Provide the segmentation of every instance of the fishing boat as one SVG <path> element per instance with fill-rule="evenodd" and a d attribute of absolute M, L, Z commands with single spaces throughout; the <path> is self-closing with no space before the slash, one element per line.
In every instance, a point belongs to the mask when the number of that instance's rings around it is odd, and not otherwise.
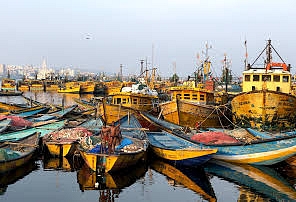
<path fill-rule="evenodd" d="M 0 142 L 3 142 L 8 141 L 13 142 L 18 141 L 27 137 L 33 134 L 34 133 L 38 132 L 40 137 L 41 138 L 47 134 L 53 131 L 61 129 L 65 126 L 66 122 L 65 120 L 55 122 L 41 125 L 40 125 L 36 127 L 25 129 L 20 130 L 11 132 L 2 133 L 0 136 Z"/>
<path fill-rule="evenodd" d="M 50 107 L 46 106 L 36 106 L 32 107 L 20 110 L 15 111 L 11 111 L 11 114 L 16 116 L 23 117 L 29 117 L 34 115 L 47 113 L 50 109 Z"/>
<path fill-rule="evenodd" d="M 78 94 L 80 93 L 81 85 L 80 86 L 79 82 L 74 81 L 72 82 L 67 82 L 63 85 L 65 86 L 60 87 L 57 92 L 60 93 L 71 93 Z"/>
<path fill-rule="evenodd" d="M 199 127 L 224 127 L 230 124 L 229 119 L 230 121 L 231 116 L 230 115 L 231 111 L 228 102 L 227 98 L 227 94 L 220 92 L 215 92 L 215 84 L 214 80 L 210 76 L 210 70 L 211 62 L 206 59 L 201 67 L 198 71 L 194 73 L 194 80 L 189 80 L 185 82 L 179 86 L 174 86 L 169 88 L 169 92 L 171 96 L 171 100 L 160 104 L 161 114 L 165 120 L 186 127 L 194 128 Z M 204 74 L 204 77 L 201 75 Z"/>
<path fill-rule="evenodd" d="M 27 79 L 19 81 L 18 82 L 18 90 L 24 92 L 30 91 L 30 81 Z"/>
<path fill-rule="evenodd" d="M 72 106 L 60 109 L 59 109 L 56 111 L 42 115 L 38 117 L 33 117 L 27 120 L 34 122 L 42 122 L 51 120 L 56 119 L 62 119 L 68 114 L 72 112 L 77 106 L 78 105 L 72 105 Z"/>
<path fill-rule="evenodd" d="M 0 102 L 0 112 L 3 113 L 9 113 L 11 111 L 22 110 L 28 108 L 28 105 L 20 104 L 11 103 L 5 102 Z"/>
<path fill-rule="evenodd" d="M 146 132 L 152 152 L 157 156 L 167 160 L 173 161 L 179 164 L 190 166 L 195 166 L 203 164 L 211 158 L 211 155 L 217 152 L 217 149 L 203 149 L 202 147 L 183 138 L 180 138 L 163 131 L 164 132 Z"/>
<path fill-rule="evenodd" d="M 129 113 L 133 113 L 136 111 L 143 111 L 150 112 L 158 110 L 159 100 L 157 94 L 157 92 L 152 90 L 144 84 L 133 84 L 132 87 L 123 87 L 121 91 L 117 92 L 109 93 L 107 98 L 100 102 L 98 108 L 98 112 L 102 117 L 107 124 L 111 124 L 114 121 L 116 121 L 125 116 Z"/>
<path fill-rule="evenodd" d="M 119 144 L 115 148 L 114 152 L 107 151 L 105 152 L 101 150 L 101 136 L 91 136 L 91 145 L 89 139 L 85 139 L 85 141 L 81 141 L 79 148 L 80 153 L 87 165 L 94 171 L 98 171 L 99 173 L 112 172 L 120 170 L 131 166 L 137 164 L 140 160 L 144 158 L 148 145 L 146 139 L 141 139 L 140 140 L 141 135 L 144 138 L 145 136 L 145 132 L 139 128 L 138 129 L 139 125 L 134 125 L 133 123 L 140 123 L 138 122 L 130 122 L 128 116 L 126 116 L 118 121 L 114 124 L 120 124 L 122 138 Z"/>
<path fill-rule="evenodd" d="M 214 160 L 210 160 L 205 166 L 204 168 L 206 172 L 236 184 L 245 188 L 249 194 L 253 193 L 257 195 L 256 199 L 257 198 L 262 197 L 271 201 L 296 201 L 296 193 L 295 189 L 290 185 L 284 177 L 283 177 L 271 167 L 254 165 L 248 165 L 236 164 L 220 161 Z M 246 201 L 247 199 L 245 198 L 248 194 L 244 192 L 242 192 L 239 197 L 238 201 Z"/>
<path fill-rule="evenodd" d="M 30 80 L 30 91 L 44 91 L 44 85 L 42 80 L 32 79 L 34 80 Z"/>
<path fill-rule="evenodd" d="M 268 40 L 265 48 L 257 58 L 251 65 L 247 65 L 246 69 L 243 73 L 242 93 L 235 96 L 231 102 L 232 109 L 233 123 L 241 127 L 249 127 L 264 130 L 288 130 L 296 127 L 296 111 L 294 110 L 296 106 L 296 97 L 292 92 L 292 76 L 290 70 L 290 64 L 286 64 L 279 55 L 281 62 L 273 62 L 272 57 L 272 50 L 278 53 L 271 44 L 271 40 Z M 263 67 L 254 65 L 259 57 L 261 56 L 264 51 L 266 51 L 267 56 Z"/>
<path fill-rule="evenodd" d="M 191 167 L 187 167 L 183 165 L 181 166 L 172 164 L 159 159 L 154 159 L 150 165 L 152 169 L 168 177 L 168 181 L 170 181 L 170 185 L 174 186 L 183 187 L 185 188 L 193 191 L 200 196 L 205 200 L 210 202 L 214 202 L 217 201 L 214 191 L 206 174 L 203 168 L 204 167 L 197 167 L 193 168 Z"/>
<path fill-rule="evenodd" d="M 79 82 L 81 86 L 80 91 L 81 94 L 93 94 L 95 89 L 96 83 L 93 81 L 85 81 L 83 82 Z"/>
<path fill-rule="evenodd" d="M 236 163 L 246 164 L 265 165 L 272 165 L 284 161 L 290 157 L 294 156 L 296 153 L 296 135 L 276 137 L 268 139 L 261 139 L 248 141 L 246 142 L 242 140 L 235 142 L 228 142 L 224 143 L 222 138 L 217 144 L 217 139 L 210 139 L 206 132 L 193 134 L 191 133 L 187 133 L 177 126 L 174 130 L 174 125 L 164 120 L 159 119 L 148 114 L 143 114 L 146 118 L 151 120 L 151 122 L 167 130 L 171 133 L 175 135 L 200 144 L 205 148 L 212 149 L 218 149 L 217 153 L 213 154 L 212 158 L 225 161 Z M 201 142 L 201 139 L 208 140 L 206 141 Z"/>
<path fill-rule="evenodd" d="M 6 172 L 10 170 L 12 170 L 25 164 L 34 158 L 34 155 L 38 147 L 39 139 L 39 134 L 35 132 L 31 135 L 17 142 L 6 142 L 0 146 L 0 173 Z"/>
<path fill-rule="evenodd" d="M 107 94 L 107 86 L 103 83 L 105 82 L 96 82 L 95 87 L 94 94 L 97 95 L 106 96 Z"/>
<path fill-rule="evenodd" d="M 76 150 L 76 146 L 78 145 L 81 140 L 93 135 L 93 133 L 82 127 L 78 127 L 74 128 L 67 128 L 56 131 L 51 132 L 45 135 L 42 140 L 43 141 L 43 145 L 49 155 L 54 156 L 61 157 L 72 156 Z"/>
<path fill-rule="evenodd" d="M 115 81 L 108 81 L 104 82 L 105 88 L 106 86 L 106 93 L 108 96 L 111 92 L 112 93 L 120 92 L 123 86 L 123 83 L 117 80 L 113 80 Z"/>
<path fill-rule="evenodd" d="M 44 83 L 44 89 L 46 92 L 53 91 L 58 92 L 56 91 L 60 88 L 59 87 L 58 81 L 54 80 L 45 80 Z"/>
<path fill-rule="evenodd" d="M 16 89 L 16 81 L 15 79 L 7 78 L 3 78 L 1 81 L 1 92 L 10 92 L 8 91 L 14 92 Z"/>

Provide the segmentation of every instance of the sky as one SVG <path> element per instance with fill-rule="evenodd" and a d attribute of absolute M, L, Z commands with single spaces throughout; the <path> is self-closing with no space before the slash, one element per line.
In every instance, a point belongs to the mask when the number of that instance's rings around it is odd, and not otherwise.
<path fill-rule="evenodd" d="M 220 76 L 224 54 L 231 62 L 230 68 L 235 76 L 240 76 L 244 69 L 245 51 L 244 41 L 247 40 L 248 60 L 252 63 L 264 48 L 268 39 L 272 39 L 272 44 L 284 60 L 292 66 L 292 73 L 296 73 L 296 59 L 295 55 L 296 41 L 296 14 L 295 10 L 296 0 L 272 0 L 268 1 L 260 0 L 138 0 L 49 0 L 45 1 L 35 0 L 0 0 L 0 48 L 0 64 L 27 65 L 41 65 L 44 58 L 48 66 L 56 69 L 69 67 L 78 69 L 82 71 L 119 73 L 121 63 L 123 75 L 138 75 L 141 69 L 140 60 L 146 60 L 148 68 L 156 67 L 159 75 L 166 78 L 176 73 L 181 77 L 185 77 L 195 71 L 200 61 L 205 58 L 206 44 L 208 44 L 208 56 L 212 63 L 212 72 L 214 76 Z"/>

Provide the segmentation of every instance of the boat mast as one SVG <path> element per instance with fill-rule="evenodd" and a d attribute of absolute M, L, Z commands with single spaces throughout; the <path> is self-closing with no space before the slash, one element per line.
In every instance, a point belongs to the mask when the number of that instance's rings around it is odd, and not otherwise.
<path fill-rule="evenodd" d="M 271 41 L 270 38 L 267 42 L 266 50 L 266 54 L 267 58 L 266 57 L 265 65 L 266 65 L 272 62 L 272 50 Z"/>

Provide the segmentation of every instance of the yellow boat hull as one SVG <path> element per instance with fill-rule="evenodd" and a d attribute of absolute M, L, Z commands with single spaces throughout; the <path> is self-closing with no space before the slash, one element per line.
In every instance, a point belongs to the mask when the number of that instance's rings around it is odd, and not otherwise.
<path fill-rule="evenodd" d="M 165 103 L 161 103 L 160 106 L 163 116 L 166 121 L 174 123 L 181 126 L 195 128 L 198 124 L 200 128 L 201 127 L 212 127 L 219 128 L 228 124 L 227 119 L 229 113 L 230 115 L 230 110 L 227 109 L 227 107 L 223 106 L 204 105 L 193 102 L 182 100 L 174 100 Z"/>
<path fill-rule="evenodd" d="M 249 127 L 263 129 L 271 129 L 296 128 L 296 96 L 291 95 L 273 91 L 263 90 L 261 91 L 254 91 L 240 94 L 234 97 L 231 103 L 232 106 L 233 120 L 235 124 L 245 127 Z"/>
<path fill-rule="evenodd" d="M 75 149 L 75 143 L 72 142 L 64 143 L 50 142 L 46 142 L 45 144 L 47 148 L 50 155 L 55 156 L 59 156 L 63 157 L 68 156 L 73 154 Z"/>
<path fill-rule="evenodd" d="M 95 171 L 99 170 L 105 172 L 117 171 L 128 167 L 134 165 L 140 160 L 144 157 L 145 151 L 133 152 L 129 153 L 111 154 L 100 154 L 90 153 L 80 150 L 80 153 L 84 160 L 91 170 Z"/>
<path fill-rule="evenodd" d="M 195 158 L 207 155 L 213 154 L 217 152 L 217 149 L 199 149 L 173 150 L 165 149 L 152 146 L 151 147 L 153 152 L 158 156 L 164 159 L 177 161 L 180 160 Z"/>

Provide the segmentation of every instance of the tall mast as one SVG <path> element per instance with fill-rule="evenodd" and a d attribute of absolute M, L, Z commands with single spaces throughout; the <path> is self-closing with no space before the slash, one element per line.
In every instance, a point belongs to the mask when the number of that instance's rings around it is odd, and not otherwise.
<path fill-rule="evenodd" d="M 266 59 L 266 64 L 273 62 L 272 61 L 272 49 L 271 42 L 270 38 L 267 42 L 266 53 L 267 58 Z"/>

